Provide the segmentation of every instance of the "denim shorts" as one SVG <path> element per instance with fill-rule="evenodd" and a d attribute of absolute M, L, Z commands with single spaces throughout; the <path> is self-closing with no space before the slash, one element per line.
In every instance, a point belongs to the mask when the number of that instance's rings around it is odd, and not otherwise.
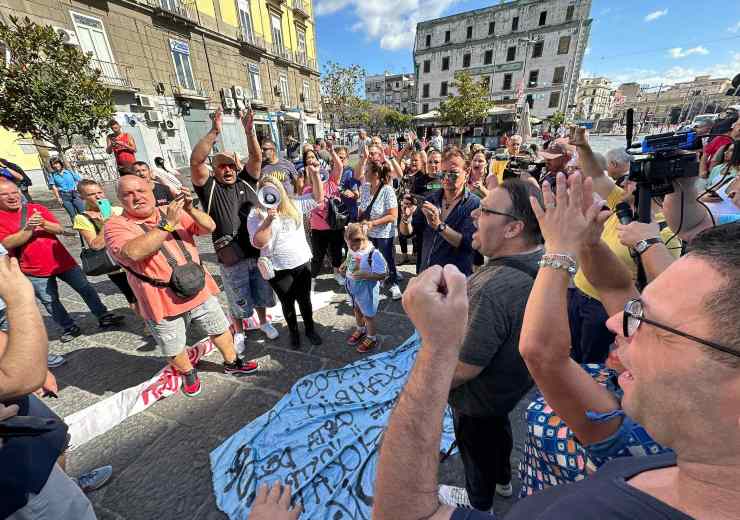
<path fill-rule="evenodd" d="M 255 307 L 271 307 L 275 305 L 275 298 L 273 290 L 267 281 L 263 279 L 257 267 L 257 258 L 247 258 L 231 266 L 219 265 L 222 280 L 229 305 L 231 316 L 236 319 L 247 319 L 252 316 Z"/>
<path fill-rule="evenodd" d="M 219 336 L 228 330 L 230 325 L 216 296 L 210 296 L 207 300 L 190 311 L 174 317 L 165 318 L 160 322 L 145 320 L 152 333 L 161 355 L 167 357 L 173 357 L 183 352 L 186 347 L 187 330 L 192 322 L 196 323 L 210 336 Z"/>

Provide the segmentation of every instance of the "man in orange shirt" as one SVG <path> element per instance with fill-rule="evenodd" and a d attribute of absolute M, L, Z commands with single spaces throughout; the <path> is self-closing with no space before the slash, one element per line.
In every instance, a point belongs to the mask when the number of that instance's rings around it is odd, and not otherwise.
<path fill-rule="evenodd" d="M 137 149 L 135 141 L 131 135 L 122 131 L 120 124 L 113 119 L 108 123 L 112 133 L 107 136 L 107 141 L 106 152 L 114 155 L 119 172 L 120 173 L 132 166 L 136 159 L 136 153 Z"/>
<path fill-rule="evenodd" d="M 186 349 L 186 332 L 191 322 L 197 322 L 207 333 L 224 358 L 224 373 L 241 376 L 258 370 L 255 362 L 246 362 L 237 356 L 228 321 L 217 299 L 218 287 L 208 272 L 200 266 L 200 260 L 193 236 L 213 233 L 216 224 L 208 215 L 192 206 L 192 196 L 187 188 L 182 188 L 177 198 L 166 207 L 157 208 L 150 183 L 136 176 L 123 176 L 118 183 L 118 197 L 124 210 L 123 215 L 111 217 L 105 225 L 105 239 L 107 247 L 113 257 L 128 273 L 128 280 L 137 299 L 141 316 L 145 319 L 162 354 L 183 376 L 183 393 L 188 396 L 198 395 L 201 390 L 200 380 L 188 357 Z M 189 276 L 179 276 L 186 269 Z M 181 286 L 177 281 L 189 282 Z"/>

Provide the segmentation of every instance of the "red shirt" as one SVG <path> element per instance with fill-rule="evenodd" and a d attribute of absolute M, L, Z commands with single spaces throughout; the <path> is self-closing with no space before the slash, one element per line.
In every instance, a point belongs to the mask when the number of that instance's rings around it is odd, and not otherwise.
<path fill-rule="evenodd" d="M 733 140 L 728 136 L 724 135 L 720 135 L 713 138 L 709 143 L 704 146 L 705 159 L 708 166 L 717 151 L 722 147 L 733 142 Z"/>
<path fill-rule="evenodd" d="M 137 161 L 134 153 L 126 149 L 126 150 L 114 147 L 113 151 L 115 158 L 118 167 L 127 167 Z M 117 136 L 111 134 L 111 139 L 115 144 L 116 142 L 131 146 L 133 140 L 129 134 L 123 132 Z"/>
<path fill-rule="evenodd" d="M 69 270 L 77 266 L 75 259 L 71 256 L 64 246 L 55 235 L 42 230 L 33 231 L 32 237 L 24 246 L 8 251 L 12 256 L 19 257 L 20 249 L 20 268 L 26 275 L 40 277 L 49 277 Z M 0 240 L 4 240 L 8 236 L 16 233 L 20 230 L 21 210 L 13 211 L 0 211 Z M 41 214 L 44 219 L 54 223 L 59 223 L 52 213 L 45 207 L 39 204 L 29 203 L 27 207 L 27 221 L 35 211 Z"/>

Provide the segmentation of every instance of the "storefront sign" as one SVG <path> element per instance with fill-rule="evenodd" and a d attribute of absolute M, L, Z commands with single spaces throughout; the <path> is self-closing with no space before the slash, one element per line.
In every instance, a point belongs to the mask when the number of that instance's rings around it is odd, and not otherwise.
<path fill-rule="evenodd" d="M 495 66 L 495 72 L 505 72 L 521 70 L 523 66 L 523 62 L 519 61 L 520 62 L 511 62 L 507 63 L 499 64 Z"/>

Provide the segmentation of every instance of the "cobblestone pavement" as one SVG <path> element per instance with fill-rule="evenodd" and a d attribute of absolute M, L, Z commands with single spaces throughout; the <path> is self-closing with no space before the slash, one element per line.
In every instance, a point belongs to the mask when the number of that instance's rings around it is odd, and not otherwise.
<path fill-rule="evenodd" d="M 247 355 L 261 364 L 258 374 L 237 379 L 220 372 L 221 358 L 217 351 L 209 355 L 201 365 L 203 392 L 196 398 L 187 398 L 180 394 L 162 400 L 67 455 L 67 469 L 72 476 L 102 465 L 112 464 L 115 471 L 109 484 L 89 495 L 99 519 L 132 520 L 147 519 L 226 519 L 225 515 L 218 511 L 212 491 L 209 452 L 242 427 L 272 407 L 301 376 L 320 370 L 339 367 L 362 357 L 345 344 L 345 333 L 353 323 L 353 317 L 343 295 L 337 294 L 330 305 L 315 313 L 318 330 L 324 339 L 323 346 L 313 347 L 306 340 L 301 351 L 290 350 L 286 327 L 277 325 L 282 336 L 271 342 L 258 332 L 249 334 Z M 90 279 L 108 308 L 127 317 L 123 326 L 115 330 L 98 328 L 96 320 L 79 296 L 63 283 L 59 285 L 62 302 L 83 330 L 83 335 L 72 342 L 63 344 L 58 341 L 61 330 L 45 315 L 51 353 L 65 355 L 67 363 L 54 370 L 60 389 L 58 400 L 48 398 L 47 403 L 62 417 L 83 409 L 102 399 L 148 379 L 164 366 L 164 361 L 154 355 L 154 348 L 142 321 L 129 310 L 123 297 L 106 277 L 95 277 Z M 381 302 L 379 326 L 383 351 L 397 346 L 413 332 L 400 304 L 387 298 Z M 460 485 L 464 482 L 459 456 L 453 456 L 440 467 L 441 482 Z M 69 225 L 69 218 L 46 191 L 36 191 L 33 198 L 51 208 L 62 224 Z M 199 244 L 206 266 L 220 283 L 210 239 L 202 239 Z M 512 414 L 515 439 L 521 441 L 523 433 L 521 407 Z M 330 276 L 325 275 L 316 282 L 316 290 L 339 290 Z M 78 258 L 80 247 L 78 238 L 62 237 L 65 244 Z M 496 499 L 496 513 L 507 511 L 513 500 Z M 410 266 L 403 266 L 404 286 L 410 275 Z M 515 450 L 512 463 L 516 467 L 519 452 Z M 114 198 L 110 185 L 106 190 Z"/>

